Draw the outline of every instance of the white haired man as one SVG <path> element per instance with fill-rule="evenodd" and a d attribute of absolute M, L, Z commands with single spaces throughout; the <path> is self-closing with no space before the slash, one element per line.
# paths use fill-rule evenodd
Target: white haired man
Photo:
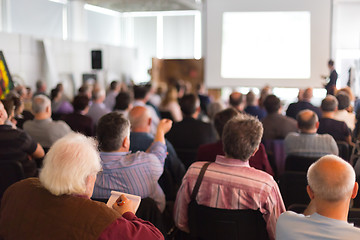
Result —
<path fill-rule="evenodd" d="M 122 195 L 110 209 L 103 203 L 93 201 L 89 199 L 92 194 L 97 172 L 101 170 L 101 165 L 97 147 L 94 140 L 77 133 L 71 133 L 55 143 L 49 151 L 44 160 L 44 165 L 39 178 L 30 178 L 12 185 L 5 193 L 1 204 L 0 221 L 0 239 L 121 239 L 145 239 L 150 240 L 163 239 L 163 235 L 150 223 L 135 217 L 131 201 Z"/>
<path fill-rule="evenodd" d="M 34 116 L 34 120 L 29 120 L 24 123 L 23 128 L 32 138 L 41 144 L 45 148 L 49 148 L 53 143 L 59 139 L 72 131 L 70 127 L 63 121 L 53 121 L 51 117 L 52 112 L 50 99 L 44 95 L 38 95 L 33 98 L 32 105 L 32 109 Z"/>
<path fill-rule="evenodd" d="M 310 166 L 307 174 L 308 182 L 307 191 L 311 201 L 308 207 L 303 214 L 299 214 L 289 211 L 282 214 L 278 219 L 276 231 L 276 239 L 280 240 L 303 239 L 336 239 L 347 240 L 360 239 L 360 229 L 355 227 L 351 224 L 347 223 L 347 219 L 350 200 L 356 197 L 358 189 L 358 184 L 355 180 L 355 173 L 351 165 L 335 155 L 326 155 Z"/>

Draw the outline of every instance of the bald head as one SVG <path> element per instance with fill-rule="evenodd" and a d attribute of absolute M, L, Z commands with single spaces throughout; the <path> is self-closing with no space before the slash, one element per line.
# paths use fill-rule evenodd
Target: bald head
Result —
<path fill-rule="evenodd" d="M 298 125 L 298 127 L 301 131 L 302 132 L 316 131 L 318 127 L 318 118 L 316 113 L 310 110 L 302 110 L 297 114 L 296 118 Z"/>
<path fill-rule="evenodd" d="M 314 193 L 314 198 L 321 199 L 330 202 L 335 202 L 344 200 L 348 200 L 352 195 L 355 184 L 355 173 L 351 165 L 342 159 L 334 155 L 326 155 L 311 165 L 308 171 L 307 175 L 308 183 L 311 189 Z"/>
<path fill-rule="evenodd" d="M 243 101 L 243 94 L 239 92 L 234 92 L 230 94 L 229 99 L 229 103 L 232 107 L 237 108 L 239 108 L 241 105 Z"/>
<path fill-rule="evenodd" d="M 129 120 L 131 124 L 132 130 L 134 132 L 148 132 L 150 131 L 151 121 L 151 117 L 149 112 L 147 108 L 145 107 L 139 106 L 135 106 L 129 113 Z"/>
<path fill-rule="evenodd" d="M 306 88 L 303 93 L 303 95 L 302 100 L 305 101 L 310 102 L 312 97 L 313 97 L 313 89 L 311 88 Z"/>

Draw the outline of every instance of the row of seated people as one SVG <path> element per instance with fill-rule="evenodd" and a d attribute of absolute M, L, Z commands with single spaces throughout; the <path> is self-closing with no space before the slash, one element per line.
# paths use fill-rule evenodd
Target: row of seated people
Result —
<path fill-rule="evenodd" d="M 186 101 L 184 100 L 189 99 L 190 105 L 192 107 L 191 109 L 195 109 L 195 112 L 192 113 L 196 113 L 196 112 L 198 108 L 196 99 L 193 95 L 189 95 L 184 98 L 183 101 L 186 102 Z M 116 127 L 116 126 L 114 127 L 108 127 L 104 128 L 107 130 L 108 133 L 109 129 L 110 129 L 115 131 Z M 151 120 L 149 121 L 150 118 L 144 118 L 148 120 L 144 121 L 151 124 Z M 37 99 L 44 99 L 42 100 L 46 101 L 44 97 L 40 97 L 38 98 L 34 98 L 34 100 Z M 189 127 L 187 128 L 187 132 L 189 132 L 189 129 L 193 130 L 193 128 Z M 143 109 L 139 108 L 142 112 L 147 112 Z M 139 118 L 137 117 L 133 118 L 136 120 Z M 138 173 L 137 173 L 137 175 L 142 175 Z M 100 145 L 100 150 L 101 148 L 101 143 Z M 174 129 L 176 125 L 177 124 L 175 124 Z M 103 151 L 106 152 L 106 151 L 107 150 Z M 171 132 L 170 130 L 170 132 L 169 135 Z M 34 102 L 36 102 L 35 100 Z M 136 110 L 136 108 L 134 109 Z M 194 110 L 190 110 L 192 111 Z M 136 111 L 134 112 L 136 113 Z M 107 116 L 106 114 L 105 116 Z M 179 132 L 178 134 L 180 134 Z M 108 139 L 107 137 L 106 139 Z M 262 137 L 262 134 L 261 135 Z M 98 137 L 99 139 L 99 136 Z"/>
<path fill-rule="evenodd" d="M 131 202 L 122 195 L 111 208 L 88 199 L 99 190 L 113 189 L 129 179 L 137 189 L 144 185 L 136 179 L 140 174 L 145 175 L 147 171 L 139 166 L 132 171 L 132 175 L 121 172 L 124 181 L 116 186 L 109 185 L 111 179 L 104 181 L 106 173 L 119 171 L 120 162 L 115 160 L 122 157 L 126 159 L 123 164 L 138 160 L 144 160 L 145 155 L 158 161 L 158 165 L 163 165 L 166 153 L 166 147 L 164 135 L 171 127 L 171 121 L 165 119 L 160 122 L 154 142 L 148 153 L 140 152 L 124 155 L 130 144 L 129 140 L 130 124 L 121 114 L 114 112 L 103 116 L 99 122 L 99 131 L 115 126 L 108 135 L 116 137 L 119 141 L 110 141 L 102 136 L 98 136 L 100 155 L 93 140 L 82 135 L 73 133 L 66 136 L 55 143 L 47 154 L 39 179 L 31 178 L 13 185 L 8 189 L 3 197 L 0 216 L 0 236 L 6 239 L 35 239 L 39 233 L 46 238 L 57 239 L 70 239 L 78 237 L 84 239 L 116 239 L 120 236 L 124 239 L 163 239 L 161 233 L 149 223 L 135 217 Z M 255 118 L 245 115 L 240 115 L 228 121 L 224 127 L 222 138 L 225 156 L 218 156 L 215 163 L 197 162 L 190 166 L 183 180 L 176 199 L 174 220 L 179 229 L 189 231 L 188 207 L 192 198 L 196 200 L 196 204 L 214 208 L 229 209 L 251 209 L 260 211 L 265 222 L 268 238 L 275 239 L 303 239 L 314 234 L 314 240 L 320 232 L 322 238 L 331 237 L 335 239 L 357 239 L 360 235 L 360 230 L 346 223 L 350 199 L 355 197 L 358 189 L 355 179 L 355 173 L 351 166 L 343 160 L 333 155 L 325 156 L 311 166 L 308 172 L 309 187 L 307 188 L 311 202 L 304 215 L 286 211 L 277 184 L 268 173 L 249 167 L 249 157 L 254 155 L 260 143 L 263 131 L 262 124 Z M 200 172 L 204 172 L 195 197 L 191 196 L 198 181 Z M 108 158 L 100 162 L 100 156 Z"/>

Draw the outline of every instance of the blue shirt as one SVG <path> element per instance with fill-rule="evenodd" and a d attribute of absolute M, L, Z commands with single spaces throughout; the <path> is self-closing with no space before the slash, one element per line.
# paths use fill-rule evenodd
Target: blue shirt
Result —
<path fill-rule="evenodd" d="M 301 239 L 312 240 L 322 240 L 326 239 L 337 240 L 351 240 L 360 239 L 360 229 L 355 227 L 347 222 L 326 217 L 315 213 L 309 216 L 304 216 L 303 214 L 299 214 L 289 211 L 287 211 L 281 215 L 278 219 L 276 227 L 276 240 L 297 240 Z"/>
<path fill-rule="evenodd" d="M 160 210 L 163 211 L 165 207 L 165 195 L 157 182 L 163 172 L 167 149 L 165 145 L 159 142 L 152 143 L 149 153 L 141 152 L 140 151 L 133 154 L 129 152 L 100 152 L 100 154 L 103 171 L 99 172 L 96 180 L 92 197 L 105 199 L 110 197 L 112 190 L 123 192 L 140 196 L 143 198 L 150 197 L 156 202 Z"/>

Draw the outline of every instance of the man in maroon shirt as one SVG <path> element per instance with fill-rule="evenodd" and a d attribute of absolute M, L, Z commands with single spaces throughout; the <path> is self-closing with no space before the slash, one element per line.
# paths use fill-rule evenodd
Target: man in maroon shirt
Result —
<path fill-rule="evenodd" d="M 231 119 L 241 114 L 233 108 L 228 108 L 216 114 L 214 118 L 214 122 L 215 128 L 220 138 L 220 140 L 214 143 L 206 144 L 202 145 L 198 148 L 197 157 L 196 156 L 197 161 L 209 161 L 214 162 L 217 155 L 225 155 L 223 148 L 222 140 L 221 140 L 223 129 L 226 123 Z M 258 151 L 256 152 L 254 156 L 250 157 L 249 162 L 250 166 L 255 168 L 266 172 L 273 176 L 275 175 L 271 167 L 268 159 L 266 153 L 264 145 L 260 143 Z"/>
<path fill-rule="evenodd" d="M 39 178 L 29 178 L 14 184 L 8 188 L 2 199 L 0 214 L 0 239 L 99 239 L 103 240 L 107 239 L 150 240 L 164 239 L 160 231 L 150 223 L 136 217 L 132 202 L 122 194 L 110 209 L 103 203 L 90 200 L 92 194 L 97 173 L 101 170 L 100 157 L 94 140 L 77 133 L 70 133 L 56 142 L 50 149 L 45 158 L 43 167 Z"/>

